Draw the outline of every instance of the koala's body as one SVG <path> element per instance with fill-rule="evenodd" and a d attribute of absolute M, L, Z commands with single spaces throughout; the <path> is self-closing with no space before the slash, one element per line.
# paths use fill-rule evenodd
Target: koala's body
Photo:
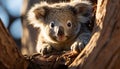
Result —
<path fill-rule="evenodd" d="M 86 1 L 82 1 L 84 2 L 77 2 L 63 3 L 49 4 L 45 2 L 39 3 L 40 4 L 35 4 L 35 6 L 31 8 L 29 12 L 28 11 L 28 16 L 27 18 L 29 22 L 29 23 L 34 25 L 34 27 L 38 27 L 40 30 L 37 42 L 37 44 L 36 48 L 37 52 L 43 55 L 51 52 L 54 51 L 70 50 L 70 49 L 74 51 L 80 52 L 88 42 L 90 37 L 90 32 L 85 25 L 85 23 L 86 23 L 90 20 L 91 16 L 91 11 L 92 9 L 90 3 Z"/>

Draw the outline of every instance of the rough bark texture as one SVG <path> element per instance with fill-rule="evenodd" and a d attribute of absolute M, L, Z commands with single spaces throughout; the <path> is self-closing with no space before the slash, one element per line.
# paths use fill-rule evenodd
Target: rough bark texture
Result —
<path fill-rule="evenodd" d="M 35 54 L 32 56 L 28 58 L 29 62 L 30 62 L 28 68 L 29 69 L 67 69 L 68 67 L 68 65 L 70 65 L 76 57 L 78 54 L 74 53 L 70 51 L 66 51 L 68 52 L 60 52 L 62 53 L 58 52 L 54 53 L 48 55 L 42 56 L 39 54 Z"/>
<path fill-rule="evenodd" d="M 14 41 L 10 35 L 9 34 L 6 28 L 4 27 L 2 22 L 1 21 L 0 19 L 0 69 L 26 69 L 27 67 L 27 63 L 23 57 L 18 50 L 16 45 Z"/>
<path fill-rule="evenodd" d="M 95 26 L 93 30 L 93 36 L 92 36 L 90 41 L 88 45 L 85 48 L 79 55 L 75 60 L 69 67 L 69 69 L 119 69 L 120 65 L 120 41 L 119 43 L 120 37 L 120 21 L 117 20 L 120 20 L 120 0 L 98 0 L 96 15 L 96 21 Z"/>

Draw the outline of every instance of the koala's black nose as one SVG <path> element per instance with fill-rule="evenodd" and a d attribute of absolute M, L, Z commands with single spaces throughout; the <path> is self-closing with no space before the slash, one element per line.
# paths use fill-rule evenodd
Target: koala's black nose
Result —
<path fill-rule="evenodd" d="M 57 36 L 61 36 L 64 35 L 64 29 L 61 25 L 58 30 Z"/>

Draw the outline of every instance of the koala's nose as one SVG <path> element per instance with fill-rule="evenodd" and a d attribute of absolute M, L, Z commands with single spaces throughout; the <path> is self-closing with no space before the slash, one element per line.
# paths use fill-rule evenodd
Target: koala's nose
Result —
<path fill-rule="evenodd" d="M 64 35 L 64 29 L 61 25 L 58 30 L 57 36 L 61 36 Z"/>

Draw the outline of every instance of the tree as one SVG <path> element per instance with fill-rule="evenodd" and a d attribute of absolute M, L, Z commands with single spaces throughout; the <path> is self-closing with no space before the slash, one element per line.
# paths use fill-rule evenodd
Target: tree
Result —
<path fill-rule="evenodd" d="M 0 69 L 26 69 L 28 64 L 26 60 L 24 59 L 22 55 L 17 48 L 17 47 L 13 39 L 9 34 L 7 30 L 4 26 L 1 20 L 0 21 Z"/>

